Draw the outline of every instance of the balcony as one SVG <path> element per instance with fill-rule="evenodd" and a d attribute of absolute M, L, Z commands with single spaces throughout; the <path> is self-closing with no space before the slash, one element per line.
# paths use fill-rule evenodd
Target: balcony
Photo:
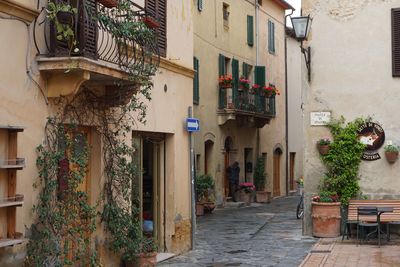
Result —
<path fill-rule="evenodd" d="M 275 96 L 267 97 L 258 93 L 254 94 L 250 94 L 246 91 L 242 91 L 231 88 L 219 88 L 219 108 L 217 113 L 218 117 L 218 124 L 223 125 L 231 120 L 236 122 L 237 126 L 242 127 L 253 127 L 260 128 L 269 123 L 271 119 L 275 117 L 276 113 L 275 106 Z"/>
<path fill-rule="evenodd" d="M 157 27 L 157 21 L 144 8 L 131 1 L 124 1 L 124 8 L 108 8 L 94 0 L 54 0 L 55 5 L 69 5 L 74 8 L 75 12 L 71 13 L 71 18 L 64 23 L 73 31 L 73 38 L 60 36 L 55 20 L 51 20 L 45 8 L 34 23 L 34 41 L 38 54 L 37 60 L 39 69 L 47 78 L 48 92 L 48 97 L 57 97 L 76 93 L 82 84 L 99 85 L 115 90 L 116 84 L 125 86 L 138 85 L 129 77 L 133 75 L 150 75 L 152 66 L 157 66 L 159 62 L 159 54 L 156 36 L 156 32 L 153 27 Z M 155 38 L 148 38 L 149 34 Z"/>

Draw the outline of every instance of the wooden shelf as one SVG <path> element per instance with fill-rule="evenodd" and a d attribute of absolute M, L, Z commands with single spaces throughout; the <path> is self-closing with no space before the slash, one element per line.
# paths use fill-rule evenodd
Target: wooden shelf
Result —
<path fill-rule="evenodd" d="M 12 201 L 2 200 L 4 201 L 0 201 L 0 208 L 7 207 L 17 206 L 21 206 L 23 205 L 23 201 Z"/>
<path fill-rule="evenodd" d="M 0 239 L 0 248 L 4 247 L 11 246 L 23 243 L 26 240 L 24 239 Z"/>
<path fill-rule="evenodd" d="M 25 167 L 25 159 L 23 158 L 19 158 L 15 159 L 7 160 L 0 161 L 0 169 L 21 169 Z"/>
<path fill-rule="evenodd" d="M 24 131 L 24 127 L 20 126 L 4 125 L 0 125 L 0 129 L 9 130 L 11 131 L 22 132 Z"/>

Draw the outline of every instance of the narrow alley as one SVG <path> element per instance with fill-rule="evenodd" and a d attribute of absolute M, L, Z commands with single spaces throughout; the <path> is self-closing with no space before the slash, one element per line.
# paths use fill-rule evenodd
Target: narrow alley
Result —
<path fill-rule="evenodd" d="M 213 214 L 198 218 L 196 236 L 196 248 L 192 251 L 159 264 L 158 266 L 183 266 L 187 267 L 204 266 L 280 266 L 285 267 L 298 266 L 302 261 L 316 241 L 314 238 L 301 236 L 302 228 L 301 220 L 296 220 L 295 211 L 299 197 L 287 197 L 273 200 L 271 204 L 262 204 L 252 203 L 252 206 L 243 208 L 228 208 L 215 210 Z"/>

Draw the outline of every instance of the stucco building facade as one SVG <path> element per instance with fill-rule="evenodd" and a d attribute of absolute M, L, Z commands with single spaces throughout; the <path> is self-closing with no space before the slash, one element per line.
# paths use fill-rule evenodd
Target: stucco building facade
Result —
<path fill-rule="evenodd" d="M 264 156 L 267 176 L 266 190 L 273 192 L 274 196 L 286 195 L 286 177 L 285 100 L 285 53 L 284 42 L 285 38 L 284 23 L 285 9 L 292 8 L 285 1 L 226 1 L 194 1 L 202 5 L 194 8 L 194 59 L 198 82 L 194 84 L 194 116 L 200 119 L 200 132 L 195 135 L 196 171 L 197 175 L 208 174 L 212 176 L 216 185 L 216 203 L 222 206 L 230 195 L 227 168 L 237 160 L 240 168 L 240 182 L 253 182 L 254 165 L 258 156 Z M 263 86 L 275 85 L 281 94 L 271 98 L 241 89 L 238 81 L 241 76 L 249 79 L 251 85 L 256 84 Z M 225 89 L 219 85 L 218 78 L 224 75 L 232 75 L 234 80 L 232 88 Z"/>
<path fill-rule="evenodd" d="M 316 147 L 316 141 L 325 136 L 330 136 L 329 130 L 323 126 L 311 126 L 310 112 L 329 111 L 333 118 L 339 118 L 342 114 L 348 122 L 361 117 L 371 117 L 373 122 L 377 123 L 384 129 L 386 140 L 384 145 L 391 143 L 399 145 L 399 126 L 397 118 L 392 112 L 397 109 L 399 103 L 398 92 L 400 81 L 395 72 L 395 59 L 398 52 L 395 48 L 399 26 L 393 9 L 400 8 L 400 1 L 330 1 L 302 0 L 303 15 L 309 15 L 313 18 L 311 35 L 305 46 L 311 46 L 311 82 L 307 82 L 307 76 L 303 75 L 304 123 L 304 140 L 305 144 L 304 165 L 305 190 L 306 194 L 305 234 L 311 234 L 312 227 L 310 209 L 311 196 L 318 192 L 318 185 L 325 171 Z M 399 167 L 398 163 L 389 164 L 385 159 L 383 146 L 375 152 L 380 153 L 381 159 L 370 161 L 362 161 L 359 170 L 359 183 L 362 191 L 369 199 L 399 199 L 399 182 L 397 175 Z M 307 72 L 303 59 L 303 74 Z"/>
<path fill-rule="evenodd" d="M 15 189 L 18 194 L 24 195 L 23 205 L 16 208 L 15 232 L 22 233 L 22 237 L 30 237 L 24 226 L 30 227 L 36 217 L 31 208 L 37 203 L 38 190 L 32 187 L 38 176 L 36 164 L 36 146 L 45 143 L 45 132 L 46 118 L 56 113 L 55 102 L 62 96 L 71 96 L 78 93 L 85 88 L 102 91 L 111 82 L 126 77 L 126 72 L 117 64 L 113 64 L 99 57 L 82 56 L 70 58 L 51 53 L 43 22 L 46 18 L 47 1 L 25 0 L 17 1 L 6 0 L 0 2 L 0 41 L 2 45 L 0 53 L 0 87 L 1 103 L 0 114 L 1 160 L 6 161 L 10 155 L 9 140 L 17 126 L 18 131 L 17 156 L 25 159 L 25 165 L 17 174 Z M 153 224 L 153 233 L 160 252 L 180 253 L 190 249 L 190 233 L 191 229 L 189 148 L 188 135 L 182 123 L 187 116 L 188 107 L 192 105 L 192 91 L 187 89 L 192 87 L 194 72 L 192 68 L 193 52 L 193 26 L 191 1 L 156 1 L 159 9 L 164 9 L 161 26 L 164 33 L 159 61 L 159 68 L 153 79 L 154 86 L 151 91 L 152 99 L 147 105 L 146 124 L 137 122 L 131 137 L 127 137 L 127 142 L 134 142 L 137 146 L 141 172 L 141 199 L 142 211 Z M 103 145 L 101 138 L 91 125 L 78 125 L 84 127 L 90 143 L 90 165 L 85 190 L 90 192 L 90 204 L 95 205 L 101 196 L 104 185 L 104 164 L 102 155 Z M 106 248 L 106 234 L 103 226 L 98 219 L 97 229 L 91 238 L 99 253 L 100 262 L 105 266 L 121 266 L 118 257 L 109 253 Z M 22 266 L 26 251 L 26 242 L 21 241 L 11 246 L 0 246 L 0 266 Z M 7 208 L 0 208 L 0 245 L 6 238 L 10 239 L 7 212 Z M 8 170 L 3 168 L 0 172 L 0 198 L 5 199 L 7 196 Z M 101 37 L 93 43 L 101 51 Z M 134 1 L 140 6 L 145 7 L 145 1 Z M 97 34 L 101 35 L 101 29 L 97 29 Z"/>

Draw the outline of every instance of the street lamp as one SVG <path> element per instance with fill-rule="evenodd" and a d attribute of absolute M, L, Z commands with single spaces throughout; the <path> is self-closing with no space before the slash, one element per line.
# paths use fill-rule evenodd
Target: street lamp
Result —
<path fill-rule="evenodd" d="M 308 80 L 310 83 L 311 79 L 311 47 L 304 48 L 303 45 L 303 41 L 307 39 L 310 31 L 311 25 L 312 20 L 309 15 L 307 16 L 295 17 L 291 17 L 291 20 L 295 34 L 297 40 L 301 42 L 301 51 L 304 55 L 305 60 L 307 69 L 308 71 Z"/>

